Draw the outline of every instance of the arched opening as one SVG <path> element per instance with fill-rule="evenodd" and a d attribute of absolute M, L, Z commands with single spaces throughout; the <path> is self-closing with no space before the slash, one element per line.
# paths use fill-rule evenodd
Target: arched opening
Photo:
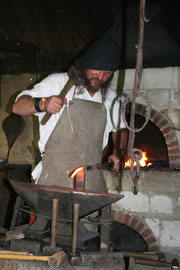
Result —
<path fill-rule="evenodd" d="M 143 130 L 135 134 L 135 145 L 134 143 L 135 148 L 142 149 L 140 150 L 145 151 L 148 158 L 148 161 L 151 162 L 153 167 L 169 167 L 168 152 L 166 142 L 164 137 L 159 128 L 150 120 L 147 124 Z M 139 114 L 135 114 L 135 126 L 136 128 L 140 128 L 143 124 L 145 121 L 145 117 Z"/>
<path fill-rule="evenodd" d="M 135 146 L 139 146 L 136 148 L 144 148 L 144 149 L 148 148 L 149 154 L 156 167 L 168 167 L 172 169 L 180 169 L 180 152 L 178 140 L 174 130 L 166 116 L 162 113 L 152 109 L 151 112 L 151 117 L 145 128 L 141 131 L 135 134 Z M 136 104 L 135 116 L 135 127 L 141 127 L 145 120 L 146 111 L 146 107 L 141 104 Z M 126 111 L 126 116 L 127 122 L 129 122 L 130 108 L 130 104 L 128 104 Z"/>
<path fill-rule="evenodd" d="M 143 252 L 148 251 L 148 249 L 147 245 L 141 235 L 137 232 L 124 224 L 120 223 L 116 221 L 113 221 L 111 225 L 111 242 L 113 250 L 114 251 L 128 251 Z"/>
<path fill-rule="evenodd" d="M 124 251 L 133 252 L 146 252 L 148 251 L 148 247 L 142 236 L 140 234 L 130 227 L 122 223 L 115 221 L 114 220 L 111 224 L 111 246 L 113 251 L 121 251 L 126 252 Z M 130 258 L 125 256 L 125 253 L 124 255 L 125 269 L 129 269 L 129 266 Z"/>
<path fill-rule="evenodd" d="M 169 121 L 164 114 L 152 109 L 151 113 L 151 117 L 144 129 L 137 133 L 135 133 L 135 142 L 134 147 L 141 149 L 147 152 L 147 156 L 149 159 L 149 161 L 152 161 L 154 167 L 158 168 L 160 167 L 164 167 L 172 169 L 180 169 L 180 152 L 178 140 L 174 130 Z M 142 127 L 142 126 L 145 121 L 146 107 L 141 104 L 136 104 L 135 123 L 135 127 L 138 128 Z M 109 141 L 104 151 L 103 161 L 107 161 L 109 156 L 112 152 L 114 148 L 111 135 L 110 133 Z M 130 112 L 130 104 L 128 104 L 126 111 L 126 120 L 129 124 Z M 118 132 L 118 136 L 121 137 L 121 132 Z"/>

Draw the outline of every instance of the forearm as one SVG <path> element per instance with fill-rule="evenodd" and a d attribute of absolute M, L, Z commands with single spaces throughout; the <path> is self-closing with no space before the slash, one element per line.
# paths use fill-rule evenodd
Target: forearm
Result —
<path fill-rule="evenodd" d="M 128 132 L 126 128 L 124 128 L 122 129 L 117 132 L 112 132 L 113 148 L 114 146 L 113 153 L 114 154 L 120 157 L 121 161 L 125 160 L 127 153 L 127 148 L 128 136 Z"/>
<path fill-rule="evenodd" d="M 119 150 L 122 157 L 123 155 L 123 157 L 127 154 L 127 150 L 128 136 L 128 130 L 126 128 L 122 128 L 124 129 L 121 129 L 120 134 L 120 139 Z"/>
<path fill-rule="evenodd" d="M 113 151 L 112 153 L 108 158 L 109 161 L 113 161 L 114 162 L 113 171 L 117 172 L 119 170 L 120 164 L 120 159 L 118 155 L 117 147 L 118 133 L 116 132 L 112 132 L 113 149 Z"/>
<path fill-rule="evenodd" d="M 118 132 L 112 132 L 112 136 L 113 146 L 113 154 L 116 154 L 117 156 L 118 152 L 118 146 L 119 136 Z"/>
<path fill-rule="evenodd" d="M 34 104 L 34 100 L 31 96 L 27 95 L 24 95 L 20 97 L 13 105 L 12 109 L 13 113 L 23 116 L 26 116 L 33 115 L 36 111 Z"/>

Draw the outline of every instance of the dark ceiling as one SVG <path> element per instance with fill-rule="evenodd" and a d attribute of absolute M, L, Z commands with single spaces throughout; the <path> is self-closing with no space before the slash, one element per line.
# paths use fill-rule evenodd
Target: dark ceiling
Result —
<path fill-rule="evenodd" d="M 64 70 L 70 65 L 73 60 L 88 43 L 106 34 L 116 39 L 120 43 L 121 57 L 121 63 L 120 68 L 134 68 L 136 60 L 136 52 L 135 45 L 137 45 L 139 17 L 139 5 L 140 1 L 136 0 L 0 0 L 0 71 L 4 74 L 24 72 L 38 72 L 46 73 Z M 146 0 L 146 17 L 151 20 L 145 24 L 144 37 L 144 52 L 143 67 L 155 67 L 180 66 L 180 0 Z"/>

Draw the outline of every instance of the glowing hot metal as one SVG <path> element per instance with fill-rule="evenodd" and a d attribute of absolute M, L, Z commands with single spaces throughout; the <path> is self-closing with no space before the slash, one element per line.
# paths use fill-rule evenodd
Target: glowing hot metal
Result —
<path fill-rule="evenodd" d="M 82 166 L 77 168 L 72 172 L 71 173 L 69 176 L 69 177 L 73 178 L 81 171 L 84 171 L 84 166 Z M 83 172 L 83 173 L 84 173 L 85 172 Z"/>

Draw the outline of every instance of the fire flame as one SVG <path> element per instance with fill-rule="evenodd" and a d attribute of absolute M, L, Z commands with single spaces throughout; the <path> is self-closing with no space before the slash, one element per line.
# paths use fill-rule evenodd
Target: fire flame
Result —
<path fill-rule="evenodd" d="M 70 176 L 72 178 L 74 178 L 78 172 L 79 174 L 80 171 L 84 171 L 84 167 L 82 166 L 83 167 L 79 167 L 74 170 Z"/>
<path fill-rule="evenodd" d="M 143 156 L 139 163 L 140 163 L 141 168 L 142 167 L 146 167 L 151 165 L 153 163 L 149 162 L 148 161 L 147 153 L 145 151 L 141 153 L 143 154 Z M 131 159 L 128 159 L 125 163 L 124 167 L 126 168 L 131 166 Z M 134 166 L 136 166 L 137 165 L 135 161 Z"/>

